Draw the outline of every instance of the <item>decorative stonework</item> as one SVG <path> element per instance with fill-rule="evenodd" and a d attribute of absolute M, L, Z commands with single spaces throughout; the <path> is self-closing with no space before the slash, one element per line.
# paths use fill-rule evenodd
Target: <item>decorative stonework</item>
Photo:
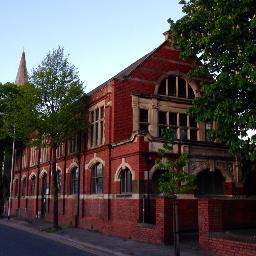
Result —
<path fill-rule="evenodd" d="M 118 167 L 115 173 L 114 180 L 115 182 L 120 181 L 120 175 L 121 171 L 125 169 L 126 168 L 128 168 L 130 171 L 132 175 L 132 180 L 135 180 L 135 173 L 130 165 L 127 163 L 125 158 L 122 158 L 122 162 Z"/>
<path fill-rule="evenodd" d="M 192 174 L 196 175 L 202 171 L 208 169 L 210 170 L 208 171 L 214 172 L 215 170 L 219 170 L 222 174 L 226 181 L 227 182 L 232 182 L 234 179 L 235 175 L 233 171 L 233 162 L 227 161 L 218 160 L 214 160 L 210 159 L 211 160 L 192 159 L 190 162 L 190 166 L 189 170 Z"/>
<path fill-rule="evenodd" d="M 100 163 L 104 166 L 105 166 L 105 161 L 98 157 L 97 156 L 95 152 L 94 154 L 94 158 L 90 160 L 88 164 L 85 164 L 85 168 L 86 170 L 90 170 L 90 168 L 94 165 L 99 162 Z"/>
<path fill-rule="evenodd" d="M 190 163 L 190 172 L 195 175 L 202 171 L 206 169 L 209 169 L 210 168 L 209 161 L 205 160 L 191 160 Z"/>

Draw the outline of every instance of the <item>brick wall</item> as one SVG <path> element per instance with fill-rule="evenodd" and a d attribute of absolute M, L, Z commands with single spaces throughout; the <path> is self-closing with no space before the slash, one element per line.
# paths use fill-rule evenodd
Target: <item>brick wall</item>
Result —
<path fill-rule="evenodd" d="M 244 222 L 244 219 L 246 219 L 246 223 L 251 223 L 251 227 L 255 226 L 255 216 L 256 212 L 255 207 L 255 200 L 239 200 L 203 199 L 199 199 L 198 204 L 198 212 L 199 234 L 199 243 L 202 249 L 208 253 L 209 255 L 224 256 L 234 255 L 239 256 L 251 256 L 255 255 L 256 249 L 256 244 L 248 241 L 244 241 L 237 239 L 235 240 L 223 232 L 225 227 L 234 228 L 241 227 L 240 222 L 243 226 Z M 240 216 L 240 219 L 232 217 L 233 213 L 236 216 Z M 232 220 L 228 221 L 228 216 Z"/>

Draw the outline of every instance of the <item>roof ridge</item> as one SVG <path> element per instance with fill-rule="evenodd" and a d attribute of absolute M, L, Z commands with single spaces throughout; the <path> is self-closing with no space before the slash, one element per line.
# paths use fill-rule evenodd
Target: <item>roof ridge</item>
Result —
<path fill-rule="evenodd" d="M 166 42 L 164 40 L 164 42 L 159 45 L 159 46 L 148 53 L 134 62 L 128 66 L 111 78 L 106 81 L 89 92 L 88 91 L 87 95 L 91 95 L 97 91 L 101 89 L 109 83 L 107 82 L 109 82 L 114 79 L 118 79 L 121 80 L 128 76 L 142 64 L 157 50 Z"/>

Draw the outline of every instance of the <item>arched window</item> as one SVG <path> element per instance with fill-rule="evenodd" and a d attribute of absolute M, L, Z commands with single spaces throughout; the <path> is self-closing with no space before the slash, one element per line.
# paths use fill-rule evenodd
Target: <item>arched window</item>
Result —
<path fill-rule="evenodd" d="M 196 185 L 198 192 L 196 192 L 200 195 L 213 194 L 224 194 L 224 180 L 225 180 L 220 171 L 216 170 L 212 172 L 213 171 L 208 170 L 204 170 L 197 175 L 196 180 Z"/>
<path fill-rule="evenodd" d="M 103 193 L 103 165 L 100 163 L 98 163 L 94 165 L 92 169 L 92 176 L 91 174 L 92 180 L 92 193 L 94 193 L 98 194 Z"/>
<path fill-rule="evenodd" d="M 78 168 L 79 167 L 76 167 L 72 170 L 71 175 L 71 194 L 76 194 L 78 191 L 79 174 Z"/>
<path fill-rule="evenodd" d="M 170 76 L 166 78 L 161 81 L 160 86 L 158 92 L 159 95 L 169 96 L 183 98 L 192 99 L 196 98 L 195 97 L 193 90 L 187 81 L 180 77 L 171 75 L 172 76 Z"/>
<path fill-rule="evenodd" d="M 59 194 L 61 191 L 61 180 L 62 176 L 61 175 L 61 171 L 59 170 L 57 170 L 57 184 Z"/>
<path fill-rule="evenodd" d="M 36 185 L 36 178 L 34 174 L 31 178 L 30 191 L 31 196 L 35 195 L 36 189 L 35 191 Z"/>
<path fill-rule="evenodd" d="M 21 196 L 24 197 L 26 196 L 26 191 L 27 181 L 25 176 L 22 181 L 22 189 Z"/>
<path fill-rule="evenodd" d="M 119 176 L 120 180 L 120 192 L 123 193 L 131 193 L 132 191 L 132 176 L 131 172 L 128 168 L 124 168 L 126 169 L 122 170 Z"/>

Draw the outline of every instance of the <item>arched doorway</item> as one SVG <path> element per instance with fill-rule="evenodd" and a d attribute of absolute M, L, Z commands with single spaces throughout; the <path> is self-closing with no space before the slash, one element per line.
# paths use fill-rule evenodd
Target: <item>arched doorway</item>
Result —
<path fill-rule="evenodd" d="M 219 195 L 224 194 L 224 184 L 225 178 L 224 178 L 219 170 L 211 171 L 208 169 L 199 173 L 196 178 L 197 194 L 200 195 Z"/>

